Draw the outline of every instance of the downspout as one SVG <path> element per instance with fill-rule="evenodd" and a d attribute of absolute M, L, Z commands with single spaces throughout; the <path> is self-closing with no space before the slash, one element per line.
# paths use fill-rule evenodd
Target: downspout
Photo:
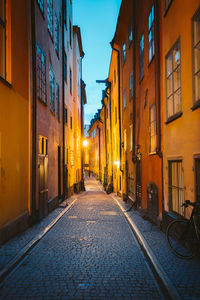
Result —
<path fill-rule="evenodd" d="M 98 127 L 99 135 L 99 182 L 100 180 L 100 169 L 101 161 L 100 163 L 101 157 L 101 152 L 100 139 L 100 127 Z"/>
<path fill-rule="evenodd" d="M 136 13 L 135 6 L 135 2 L 137 1 L 133 1 L 133 18 L 132 22 L 133 34 L 133 75 L 134 73 L 133 78 L 133 145 L 132 158 L 132 162 L 135 163 L 136 163 L 136 152 L 135 154 L 136 146 L 136 38 L 135 40 L 136 34 L 136 25 L 135 27 L 136 22 L 136 18 L 135 11 Z"/>
<path fill-rule="evenodd" d="M 121 102 L 120 91 L 121 93 L 120 84 L 120 80 L 121 82 L 120 75 L 120 51 L 117 49 L 113 47 L 113 42 L 110 43 L 113 50 L 117 52 L 118 56 L 118 104 L 119 110 L 118 108 L 119 115 L 118 113 L 119 119 L 119 131 L 120 147 L 120 170 L 123 174 L 122 163 L 122 159 L 121 142 Z"/>
<path fill-rule="evenodd" d="M 160 11 L 159 6 L 159 1 L 157 0 L 155 2 L 155 12 L 156 12 L 155 16 L 156 16 L 155 20 L 156 24 L 155 23 L 156 32 L 155 37 L 157 54 L 156 57 L 156 66 L 155 70 L 156 70 L 155 82 L 155 86 L 157 103 L 156 108 L 157 106 L 157 118 L 158 122 L 157 123 L 158 137 L 157 152 L 159 156 L 161 159 L 161 169 L 162 175 L 161 173 L 162 179 L 162 200 L 161 198 L 162 206 L 162 214 L 164 211 L 164 180 L 163 175 L 164 177 L 163 170 L 163 154 L 161 148 L 161 109 L 160 90 L 160 42 L 160 28 L 159 19 L 160 21 L 159 14 Z"/>
<path fill-rule="evenodd" d="M 36 61 L 36 42 L 35 21 L 35 0 L 31 0 L 31 24 L 32 46 L 32 188 L 31 195 L 32 193 L 31 210 L 31 222 L 34 222 L 36 218 L 36 174 L 37 162 L 36 164 L 37 156 L 37 104 L 37 82 Z"/>
<path fill-rule="evenodd" d="M 62 112 L 63 117 L 62 124 L 63 129 L 62 127 L 63 137 L 63 168 L 63 195 L 62 200 L 65 200 L 66 196 L 65 182 L 66 180 L 65 167 L 65 94 L 64 77 L 64 24 L 65 4 L 65 0 L 62 0 L 62 104 L 63 114 Z"/>
<path fill-rule="evenodd" d="M 112 172 L 112 183 L 111 181 L 112 188 L 113 190 L 113 155 L 112 140 L 112 122 L 111 111 L 112 107 L 111 102 L 111 83 L 110 85 L 110 135 L 111 151 L 111 156 Z"/>

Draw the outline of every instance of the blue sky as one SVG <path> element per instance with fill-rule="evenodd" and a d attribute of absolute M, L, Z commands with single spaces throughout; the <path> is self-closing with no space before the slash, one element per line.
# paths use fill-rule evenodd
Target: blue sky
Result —
<path fill-rule="evenodd" d="M 106 79 L 108 75 L 111 53 L 110 41 L 113 39 L 117 22 L 118 15 L 121 3 L 121 0 L 73 0 L 73 21 L 74 25 L 78 25 L 81 29 L 83 48 L 85 55 L 83 62 L 83 79 L 86 84 L 87 104 L 85 107 L 85 123 L 88 124 L 100 106 L 101 108 L 102 91 L 105 87 L 105 84 L 96 84 L 96 79 Z"/>

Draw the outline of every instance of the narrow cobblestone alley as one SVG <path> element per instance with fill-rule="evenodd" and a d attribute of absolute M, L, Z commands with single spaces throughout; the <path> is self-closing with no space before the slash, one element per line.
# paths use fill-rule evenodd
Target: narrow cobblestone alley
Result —
<path fill-rule="evenodd" d="M 94 180 L 89 180 L 87 184 L 86 192 L 79 195 L 74 205 L 44 237 L 40 241 L 34 248 L 10 274 L 3 282 L 0 288 L 0 298 L 3 299 L 160 299 L 162 298 L 157 285 L 142 253 L 121 211 L 112 198 L 103 192 L 100 185 Z"/>

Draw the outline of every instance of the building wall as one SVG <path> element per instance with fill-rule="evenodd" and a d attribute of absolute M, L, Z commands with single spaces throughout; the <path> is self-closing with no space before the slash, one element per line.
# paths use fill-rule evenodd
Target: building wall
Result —
<path fill-rule="evenodd" d="M 161 71 L 162 69 L 161 93 L 161 97 L 163 105 L 163 121 L 167 122 L 166 101 L 166 56 L 177 40 L 180 40 L 181 81 L 182 115 L 178 118 L 168 123 L 169 124 L 164 123 L 163 142 L 164 147 L 163 151 L 164 163 L 163 171 L 164 181 L 164 208 L 166 211 L 170 211 L 169 202 L 169 195 L 168 191 L 169 181 L 169 176 L 168 161 L 174 159 L 182 159 L 182 166 L 184 190 L 184 199 L 188 199 L 192 201 L 196 201 L 195 194 L 195 176 L 194 161 L 195 155 L 200 155 L 200 140 L 199 136 L 200 114 L 200 109 L 192 110 L 193 104 L 192 60 L 192 24 L 191 19 L 199 7 L 199 1 L 197 0 L 188 1 L 184 2 L 179 0 L 174 0 L 169 8 L 168 12 L 165 15 L 165 8 L 162 2 L 161 7 L 162 42 Z M 176 21 L 176 27 L 174 25 Z"/>
<path fill-rule="evenodd" d="M 7 63 L 7 82 L 0 78 L 0 168 L 0 243 L 11 235 L 13 232 L 3 231 L 8 223 L 14 220 L 17 222 L 12 229 L 14 231 L 18 226 L 21 218 L 24 224 L 20 224 L 21 228 L 25 227 L 27 224 L 26 216 L 28 215 L 29 199 L 28 193 L 29 189 L 29 166 L 28 162 L 29 156 L 29 92 L 29 75 L 28 70 L 29 56 L 28 13 L 29 7 L 28 2 L 24 3 L 16 1 L 7 1 L 7 43 L 6 47 Z"/>

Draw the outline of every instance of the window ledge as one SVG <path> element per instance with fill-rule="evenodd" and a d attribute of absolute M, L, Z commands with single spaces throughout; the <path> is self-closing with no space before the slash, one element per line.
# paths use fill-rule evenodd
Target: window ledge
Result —
<path fill-rule="evenodd" d="M 7 81 L 7 80 L 0 76 L 0 81 L 2 82 L 10 88 L 12 88 L 12 84 Z"/>
<path fill-rule="evenodd" d="M 178 112 L 180 113 L 177 113 L 174 115 L 168 118 L 166 122 L 164 123 L 167 124 L 168 124 L 177 119 L 181 117 L 183 113 L 182 112 Z"/>
<path fill-rule="evenodd" d="M 149 156 L 157 155 L 159 154 L 155 151 L 156 152 L 151 152 L 150 151 Z"/>
<path fill-rule="evenodd" d="M 197 100 L 191 108 L 192 111 L 197 110 L 195 109 L 200 108 L 200 99 L 198 100 Z"/>
<path fill-rule="evenodd" d="M 47 102 L 45 102 L 39 97 L 37 97 L 40 102 L 45 106 L 47 107 Z"/>
<path fill-rule="evenodd" d="M 165 10 L 164 15 L 165 18 L 172 4 L 173 0 L 172 0 L 168 6 Z"/>

